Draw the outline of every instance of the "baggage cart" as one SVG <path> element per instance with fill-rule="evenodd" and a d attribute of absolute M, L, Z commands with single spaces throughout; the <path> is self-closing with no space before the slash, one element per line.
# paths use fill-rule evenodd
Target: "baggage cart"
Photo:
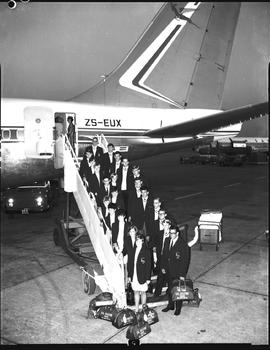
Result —
<path fill-rule="evenodd" d="M 222 212 L 218 210 L 210 210 L 206 209 L 202 211 L 198 222 L 199 242 L 200 246 L 200 250 L 202 250 L 202 245 L 204 244 L 215 245 L 216 247 L 216 251 L 220 250 L 219 249 L 219 245 L 222 240 Z"/>

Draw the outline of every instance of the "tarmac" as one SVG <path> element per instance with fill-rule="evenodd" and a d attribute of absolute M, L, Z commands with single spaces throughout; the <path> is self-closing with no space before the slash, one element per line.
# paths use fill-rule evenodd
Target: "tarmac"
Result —
<path fill-rule="evenodd" d="M 268 261 L 269 242 L 266 238 L 265 231 L 268 227 L 268 165 L 245 165 L 241 167 L 220 167 L 212 165 L 179 164 L 180 153 L 176 152 L 142 160 L 137 162 L 150 181 L 153 192 L 161 197 L 169 211 L 173 214 L 179 223 L 189 224 L 188 237 L 192 238 L 202 209 L 220 209 L 223 213 L 223 240 L 217 252 L 214 245 L 204 245 L 201 251 L 197 242 L 192 248 L 191 262 L 188 274 L 194 282 L 194 287 L 198 288 L 202 298 L 199 308 L 183 307 L 181 316 L 174 316 L 173 311 L 161 312 L 162 306 L 156 307 L 160 321 L 151 326 L 151 333 L 140 339 L 140 344 L 238 344 L 269 345 L 269 308 Z M 25 215 L 17 214 L 11 219 L 2 209 L 1 234 L 1 344 L 127 344 L 126 328 L 118 330 L 108 321 L 96 319 L 87 319 L 88 302 L 101 291 L 97 288 L 94 295 L 89 296 L 83 292 L 81 272 L 78 265 L 58 246 L 53 243 L 53 231 L 55 227 L 55 219 L 62 215 L 65 204 L 65 194 L 61 194 L 57 205 L 48 212 Z"/>

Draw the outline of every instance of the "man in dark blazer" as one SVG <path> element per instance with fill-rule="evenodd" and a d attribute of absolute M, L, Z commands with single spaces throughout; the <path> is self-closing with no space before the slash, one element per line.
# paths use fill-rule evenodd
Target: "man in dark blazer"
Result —
<path fill-rule="evenodd" d="M 99 193 L 102 200 L 104 197 L 105 196 L 110 196 L 112 187 L 111 188 L 110 181 L 111 181 L 110 178 L 106 177 L 105 176 L 102 180 L 102 183 L 100 187 L 100 193 Z"/>
<path fill-rule="evenodd" d="M 112 171 L 113 173 L 117 173 L 118 170 L 121 166 L 122 159 L 122 155 L 119 151 L 115 151 L 117 152 L 114 152 L 114 163 Z"/>
<path fill-rule="evenodd" d="M 121 191 L 119 191 L 117 187 L 113 187 L 112 185 L 111 190 L 111 196 L 110 194 L 111 203 L 112 203 L 116 204 L 117 210 L 121 209 L 125 210 L 125 206 L 123 197 Z"/>
<path fill-rule="evenodd" d="M 92 145 L 86 147 L 85 152 L 88 151 L 90 151 L 94 156 L 95 160 L 99 162 L 100 164 L 102 161 L 102 156 L 104 152 L 102 147 L 98 146 L 98 139 L 97 137 L 93 137 L 92 141 Z"/>
<path fill-rule="evenodd" d="M 112 203 L 111 202 L 108 206 L 109 215 L 108 215 L 104 218 L 107 226 L 110 230 L 112 230 L 112 226 L 116 221 L 117 217 L 116 219 L 116 205 Z"/>
<path fill-rule="evenodd" d="M 89 151 L 87 151 L 83 157 L 82 162 L 81 160 L 80 166 L 79 173 L 83 181 L 86 185 L 89 192 L 89 185 L 91 177 L 94 172 L 94 162 L 95 164 L 94 158 L 91 152 Z"/>
<path fill-rule="evenodd" d="M 156 297 L 160 295 L 162 291 L 162 287 L 166 284 L 167 278 L 166 272 L 162 271 L 162 263 L 166 257 L 166 255 L 164 258 L 164 255 L 166 244 L 167 239 L 171 237 L 170 236 L 169 234 L 171 225 L 171 221 L 167 219 L 166 219 L 161 222 L 160 221 L 159 230 L 157 233 L 157 237 L 155 245 L 155 249 L 157 257 L 156 272 L 157 270 L 157 281 L 155 290 L 154 295 Z M 163 212 L 162 209 L 161 212 Z"/>
<path fill-rule="evenodd" d="M 138 229 L 143 231 L 144 235 L 146 235 L 146 234 L 149 229 L 149 223 L 150 213 L 152 209 L 152 199 L 149 194 L 148 188 L 143 186 L 142 188 L 141 186 L 141 198 L 135 201 L 133 207 L 131 215 L 131 222 L 138 227 Z"/>
<path fill-rule="evenodd" d="M 125 205 L 125 207 L 128 211 L 128 194 L 130 189 L 132 178 L 132 172 L 131 168 L 129 164 L 129 160 L 127 157 L 123 157 L 121 166 L 117 171 L 118 179 L 118 185 L 120 189 L 123 196 L 124 201 Z"/>
<path fill-rule="evenodd" d="M 189 267 L 190 257 L 190 248 L 185 240 L 179 236 L 179 232 L 177 226 L 172 226 L 170 229 L 170 244 L 165 246 L 164 254 L 164 258 L 162 261 L 161 269 L 164 269 L 167 275 L 168 285 L 168 299 L 169 297 L 168 305 L 161 311 L 166 312 L 170 310 L 174 310 L 174 306 L 171 293 L 172 285 L 173 280 L 178 279 L 181 277 L 185 278 Z M 180 315 L 182 306 L 182 300 L 180 300 L 175 302 L 175 311 L 174 315 Z"/>
<path fill-rule="evenodd" d="M 102 172 L 104 177 L 110 177 L 111 174 L 114 170 L 115 165 L 114 150 L 114 146 L 111 142 L 107 145 L 108 151 L 109 152 L 103 153 L 102 158 Z"/>
<path fill-rule="evenodd" d="M 136 203 L 141 197 L 141 193 L 142 181 L 140 178 L 136 178 L 133 186 L 132 185 L 129 192 L 128 201 L 128 213 L 129 221 L 130 221 L 133 214 L 134 207 L 136 207 Z"/>
<path fill-rule="evenodd" d="M 148 225 L 148 230 L 146 239 L 148 243 L 148 247 L 151 247 L 151 249 L 154 245 L 155 235 L 155 231 L 158 226 L 159 218 L 159 211 L 161 208 L 161 202 L 160 197 L 154 197 L 153 200 L 153 205 L 151 211 L 149 212 Z"/>
<path fill-rule="evenodd" d="M 104 198 L 101 198 L 100 193 L 102 182 L 101 174 L 100 169 L 100 164 L 96 162 L 94 168 L 94 173 L 91 177 L 89 183 L 90 192 L 91 192 L 95 195 L 96 201 L 98 206 L 101 206 L 102 200 Z"/>

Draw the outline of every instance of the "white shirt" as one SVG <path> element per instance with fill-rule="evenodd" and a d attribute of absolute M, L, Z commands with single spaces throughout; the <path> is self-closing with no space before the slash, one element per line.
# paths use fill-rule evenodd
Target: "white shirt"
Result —
<path fill-rule="evenodd" d="M 173 247 L 178 238 L 177 236 L 175 239 L 171 239 L 170 241 L 170 245 L 169 249 L 171 249 L 171 247 Z"/>
<path fill-rule="evenodd" d="M 165 231 L 165 229 L 163 235 L 163 240 L 161 254 L 163 254 L 164 244 L 166 238 L 169 237 L 169 231 Z"/>
<path fill-rule="evenodd" d="M 99 184 L 100 184 L 100 174 L 101 173 L 97 172 L 95 174 L 98 180 Z"/>
<path fill-rule="evenodd" d="M 93 146 L 92 144 L 92 148 L 94 156 L 95 156 L 97 148 L 97 146 Z"/>
<path fill-rule="evenodd" d="M 110 153 L 108 152 L 109 157 L 110 161 L 111 164 L 113 161 L 113 153 L 112 152 Z"/>
<path fill-rule="evenodd" d="M 121 190 L 127 190 L 127 178 L 128 166 L 127 168 L 123 167 L 122 175 L 122 179 Z"/>
<path fill-rule="evenodd" d="M 123 250 L 124 242 L 124 228 L 125 222 L 120 221 L 119 224 L 119 228 L 117 240 L 118 246 L 121 252 Z"/>
<path fill-rule="evenodd" d="M 115 163 L 115 173 L 120 166 L 121 164 L 121 161 L 119 161 Z"/>
<path fill-rule="evenodd" d="M 141 191 L 140 190 L 136 190 L 137 198 L 140 198 L 141 196 Z"/>
<path fill-rule="evenodd" d="M 158 211 L 160 210 L 155 210 L 154 216 L 154 220 L 158 220 L 159 216 L 158 215 Z"/>
<path fill-rule="evenodd" d="M 147 202 L 147 198 L 144 198 L 142 199 L 143 203 L 144 210 L 145 210 Z"/>
<path fill-rule="evenodd" d="M 112 203 L 116 203 L 117 201 L 117 199 L 118 195 L 116 196 L 112 196 L 111 201 Z"/>
<path fill-rule="evenodd" d="M 108 186 L 104 186 L 105 188 L 105 190 L 109 195 L 110 185 L 106 185 Z"/>
<path fill-rule="evenodd" d="M 132 244 L 133 248 L 135 244 L 135 237 L 131 237 Z"/>

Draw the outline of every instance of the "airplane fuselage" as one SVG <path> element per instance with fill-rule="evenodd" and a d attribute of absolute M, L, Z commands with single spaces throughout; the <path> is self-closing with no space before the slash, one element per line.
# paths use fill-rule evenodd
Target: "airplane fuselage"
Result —
<path fill-rule="evenodd" d="M 55 142 L 59 134 L 67 132 L 68 125 L 67 121 L 68 115 L 73 117 L 76 130 L 75 150 L 78 157 L 82 157 L 86 146 L 91 144 L 93 135 L 103 134 L 108 142 L 114 143 L 116 149 L 123 153 L 128 152 L 128 156 L 132 160 L 146 157 L 161 153 L 172 151 L 184 146 L 189 148 L 194 142 L 194 137 L 199 135 L 187 135 L 176 138 L 151 138 L 143 135 L 147 131 L 189 120 L 202 118 L 207 115 L 218 113 L 218 110 L 186 109 L 167 109 L 120 107 L 105 106 L 67 102 L 36 100 L 2 99 L 1 106 L 2 116 L 1 120 L 2 176 L 2 187 L 16 186 L 19 180 L 20 184 L 27 184 L 37 180 L 59 177 L 62 173 L 62 169 L 55 169 Z M 214 139 L 229 136 L 235 136 L 241 128 L 241 124 L 201 135 Z"/>

